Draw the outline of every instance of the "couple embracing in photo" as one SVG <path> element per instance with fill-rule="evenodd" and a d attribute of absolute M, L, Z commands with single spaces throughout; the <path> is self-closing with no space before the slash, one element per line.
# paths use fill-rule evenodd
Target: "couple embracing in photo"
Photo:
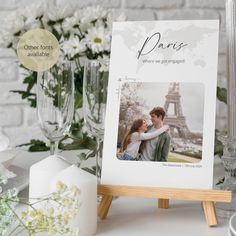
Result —
<path fill-rule="evenodd" d="M 166 125 L 163 125 L 163 121 L 165 116 L 165 110 L 161 107 L 155 107 L 149 113 L 151 117 L 152 125 L 148 128 L 146 121 L 143 119 L 138 119 L 133 122 L 130 129 L 124 139 L 122 144 L 122 148 L 123 154 L 120 159 L 123 160 L 129 160 L 152 161 L 165 162 L 167 161 L 170 145 L 170 134 L 166 131 L 170 128 Z"/>

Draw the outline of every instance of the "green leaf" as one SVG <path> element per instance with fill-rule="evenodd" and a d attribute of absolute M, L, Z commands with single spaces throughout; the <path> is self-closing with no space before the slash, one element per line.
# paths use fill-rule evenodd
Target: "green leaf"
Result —
<path fill-rule="evenodd" d="M 87 160 L 87 156 L 86 153 L 80 153 L 79 155 L 79 159 L 82 160 Z"/>
<path fill-rule="evenodd" d="M 76 91 L 75 94 L 75 105 L 74 103 L 75 110 L 76 110 L 82 107 L 83 103 L 82 105 L 82 94 L 78 91 Z"/>
<path fill-rule="evenodd" d="M 30 104 L 30 106 L 35 108 L 36 106 L 36 94 L 25 91 L 15 90 L 11 90 L 10 92 L 16 93 L 20 94 L 22 99 L 25 100 L 23 99 L 27 99 Z"/>
<path fill-rule="evenodd" d="M 95 141 L 89 137 L 85 137 L 84 139 L 80 140 L 75 140 L 71 143 L 67 144 L 60 143 L 59 148 L 63 150 L 70 150 L 85 149 L 94 150 L 96 147 L 96 141 Z"/>
<path fill-rule="evenodd" d="M 225 177 L 221 177 L 223 178 L 220 178 L 216 184 L 216 185 L 220 185 L 224 183 Z"/>
<path fill-rule="evenodd" d="M 226 105 L 227 103 L 227 89 L 225 88 L 217 87 L 217 97 L 219 100 L 220 101 L 225 103 Z"/>
<path fill-rule="evenodd" d="M 83 131 L 82 132 L 83 123 L 79 122 L 75 122 L 77 123 L 72 123 L 70 130 L 71 138 L 73 139 L 77 139 L 82 140 L 84 136 Z"/>
<path fill-rule="evenodd" d="M 52 25 L 56 24 L 56 21 L 50 20 L 46 23 L 50 26 L 54 26 Z"/>
<path fill-rule="evenodd" d="M 222 157 L 223 153 L 223 151 L 224 147 L 222 143 L 218 138 L 218 130 L 215 130 L 215 144 L 214 151 L 214 155 L 219 155 L 219 157 Z"/>
<path fill-rule="evenodd" d="M 34 98 L 28 98 L 28 100 L 30 103 L 30 107 L 36 108 L 36 98 L 32 99 Z"/>
<path fill-rule="evenodd" d="M 27 149 L 31 152 L 35 152 L 46 151 L 50 150 L 50 149 L 44 142 L 39 140 L 33 140 L 35 139 L 31 140 L 29 141 L 31 142 L 20 145 L 18 145 L 18 147 L 27 146 L 29 146 L 29 149 Z"/>
<path fill-rule="evenodd" d="M 96 175 L 96 167 L 89 168 L 86 167 L 82 168 L 82 169 L 91 174 Z"/>
<path fill-rule="evenodd" d="M 46 146 L 36 145 L 31 145 L 28 150 L 31 152 L 42 152 L 50 150 L 50 148 Z"/>
<path fill-rule="evenodd" d="M 30 92 L 31 90 L 37 82 L 37 72 L 32 72 L 30 75 L 25 78 L 23 82 L 24 84 L 28 84 L 27 87 L 27 92 Z"/>
<path fill-rule="evenodd" d="M 75 90 L 79 92 L 81 95 L 83 92 L 83 72 L 84 68 L 82 66 L 81 69 L 75 71 L 74 75 L 75 79 Z"/>
<path fill-rule="evenodd" d="M 52 34 L 56 37 L 59 42 L 61 37 L 61 36 L 56 29 L 52 27 Z"/>

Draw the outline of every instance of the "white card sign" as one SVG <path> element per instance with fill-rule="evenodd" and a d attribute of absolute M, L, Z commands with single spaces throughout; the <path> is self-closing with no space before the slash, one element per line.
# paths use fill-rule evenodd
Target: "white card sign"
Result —
<path fill-rule="evenodd" d="M 103 157 L 102 177 L 101 184 L 137 186 L 187 188 L 198 188 L 207 189 L 212 188 L 213 176 L 214 144 L 215 116 L 217 72 L 218 44 L 219 22 L 215 20 L 202 20 L 200 21 L 169 21 L 135 22 L 118 22 L 113 24 L 113 31 L 110 66 Z"/>

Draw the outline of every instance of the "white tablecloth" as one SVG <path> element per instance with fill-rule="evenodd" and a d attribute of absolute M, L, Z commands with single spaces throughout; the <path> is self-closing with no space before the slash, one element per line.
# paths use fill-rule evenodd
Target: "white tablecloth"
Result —
<path fill-rule="evenodd" d="M 113 201 L 106 220 L 98 220 L 98 225 L 97 236 L 167 236 L 228 236 L 228 220 L 223 219 L 219 219 L 219 223 L 217 227 L 208 228 L 200 202 L 170 201 L 170 209 L 157 209 L 157 200 L 153 199 L 134 198 L 126 197 L 120 197 Z M 15 159 L 13 164 L 22 168 L 27 169 L 34 163 L 42 159 L 48 155 L 48 153 L 30 153 L 22 150 Z M 76 156 L 77 152 L 66 152 L 62 154 L 66 159 L 72 163 L 76 160 Z M 223 174 L 223 169 L 218 160 L 214 169 L 215 179 Z M 22 197 L 27 195 L 27 189 L 21 193 Z"/>

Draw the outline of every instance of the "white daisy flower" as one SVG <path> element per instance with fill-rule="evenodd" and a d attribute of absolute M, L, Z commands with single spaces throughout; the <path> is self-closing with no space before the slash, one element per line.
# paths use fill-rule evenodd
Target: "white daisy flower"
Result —
<path fill-rule="evenodd" d="M 72 16 L 74 17 L 69 17 L 64 20 L 62 24 L 62 27 L 65 32 L 72 32 L 74 31 L 74 27 L 78 22 L 76 18 L 77 17 Z"/>
<path fill-rule="evenodd" d="M 10 15 L 10 16 L 6 18 L 5 23 L 7 23 L 6 25 L 6 29 L 9 33 L 10 34 L 14 34 L 19 32 L 23 30 L 24 30 L 24 25 L 25 25 L 24 21 L 24 17 L 22 15 L 21 16 L 17 10 L 15 13 Z"/>
<path fill-rule="evenodd" d="M 31 29 L 41 28 L 40 27 L 41 25 L 40 21 L 30 17 L 31 18 L 27 18 L 25 21 L 25 30 L 27 31 Z"/>
<path fill-rule="evenodd" d="M 83 9 L 80 14 L 80 29 L 83 31 L 87 31 L 91 28 L 94 27 L 94 22 L 103 21 L 101 20 L 105 18 L 106 18 L 107 14 L 107 10 L 106 10 L 99 6 L 95 6 L 97 7 L 88 7 Z M 104 23 L 102 22 L 102 26 L 104 26 Z"/>
<path fill-rule="evenodd" d="M 79 27 L 82 32 L 86 32 L 93 27 L 93 25 L 90 21 L 86 21 L 82 20 L 79 26 Z"/>
<path fill-rule="evenodd" d="M 98 28 L 94 27 L 90 29 L 89 29 L 87 34 L 85 37 L 85 39 L 87 43 L 88 48 L 89 48 L 93 51 L 91 52 L 97 53 L 110 50 L 110 46 L 111 38 L 110 32 L 108 32 L 104 27 L 100 27 Z"/>
<path fill-rule="evenodd" d="M 85 51 L 86 49 L 85 41 L 83 40 L 80 41 L 78 36 L 73 36 L 75 37 L 71 37 L 69 40 L 65 41 L 62 42 L 61 45 L 63 52 L 71 58 L 75 56 L 75 55 Z"/>
<path fill-rule="evenodd" d="M 73 17 L 75 17 L 77 22 L 80 22 L 83 16 L 82 11 L 81 10 L 77 10 L 76 12 L 75 10 Z"/>
<path fill-rule="evenodd" d="M 99 56 L 98 59 L 99 63 L 100 61 L 101 66 L 99 70 L 101 72 L 108 72 L 109 70 L 109 57 L 105 55 L 102 57 Z"/>
<path fill-rule="evenodd" d="M 63 35 L 62 34 L 61 24 L 59 23 L 55 23 L 53 26 L 54 30 L 55 29 L 59 35 Z"/>
<path fill-rule="evenodd" d="M 100 19 L 96 21 L 95 26 L 96 28 L 103 27 L 104 27 L 104 22 Z"/>
<path fill-rule="evenodd" d="M 63 19 L 72 15 L 72 8 L 68 6 L 67 6 L 63 8 L 61 7 L 63 6 L 59 6 L 55 7 L 55 6 L 51 8 L 46 12 L 45 17 L 46 20 L 57 21 Z"/>
<path fill-rule="evenodd" d="M 99 6 L 95 6 L 97 7 L 90 7 L 84 8 L 82 12 L 83 16 L 81 21 L 84 21 L 91 22 L 95 20 L 102 19 L 106 17 L 107 17 L 108 11 L 103 8 Z"/>
<path fill-rule="evenodd" d="M 13 43 L 15 37 L 13 36 L 14 35 L 5 30 L 2 30 L 0 34 L 1 35 L 0 40 L 0 47 L 7 47 L 11 44 Z"/>
<path fill-rule="evenodd" d="M 43 15 L 45 11 L 45 9 L 42 3 L 39 3 L 34 5 L 28 6 L 22 11 L 22 15 L 26 18 L 30 18 L 34 19 L 38 17 Z"/>

